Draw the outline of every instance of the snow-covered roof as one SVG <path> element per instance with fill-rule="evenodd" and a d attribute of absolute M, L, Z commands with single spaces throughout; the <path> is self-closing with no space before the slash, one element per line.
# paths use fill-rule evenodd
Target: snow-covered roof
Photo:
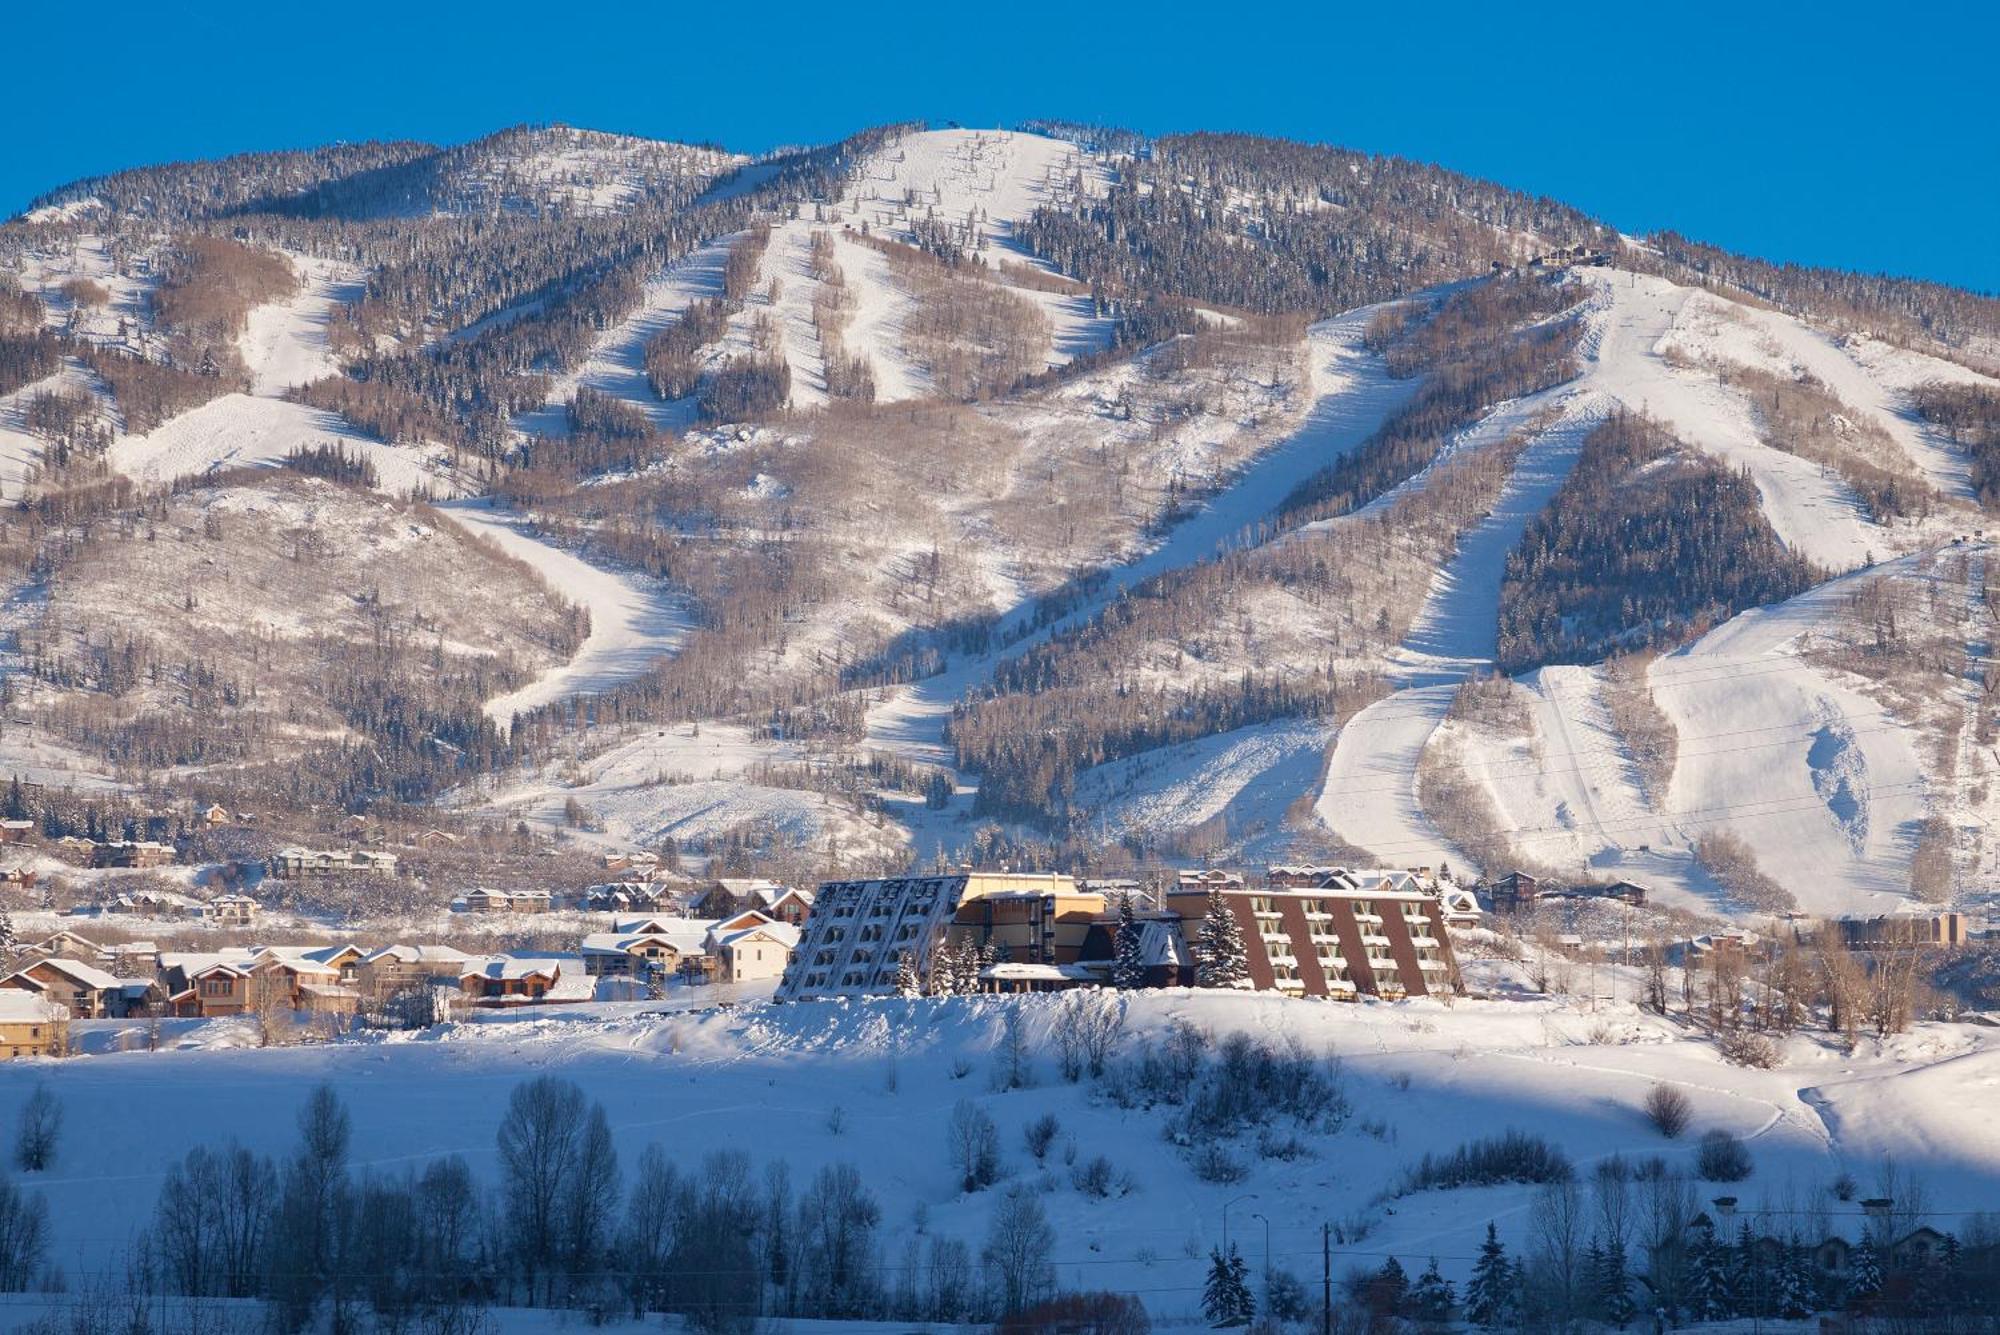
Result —
<path fill-rule="evenodd" d="M 467 961 L 459 977 L 479 977 L 496 980 L 519 980 L 537 976 L 555 979 L 560 975 L 560 961 L 546 958 L 523 958 L 508 956 L 495 956 Z"/>
<path fill-rule="evenodd" d="M 1074 964 L 1064 965 L 1006 962 L 993 964 L 981 970 L 979 977 L 999 981 L 1065 981 L 1088 982 L 1096 980 L 1097 975 L 1083 965 Z"/>
<path fill-rule="evenodd" d="M 799 932 L 788 924 L 780 923 L 761 923 L 731 931 L 712 934 L 708 944 L 712 954 L 731 949 L 737 944 L 757 936 L 763 936 L 789 949 L 794 949 L 798 943 Z"/>
<path fill-rule="evenodd" d="M 126 981 L 104 970 L 83 962 L 58 956 L 39 960 L 16 973 L 25 973 L 36 968 L 42 968 L 61 973 L 83 987 L 96 991 L 118 990 Z"/>
<path fill-rule="evenodd" d="M 393 944 L 376 949 L 364 956 L 365 964 L 387 959 L 406 964 L 435 964 L 457 966 L 464 964 L 471 956 L 450 946 L 417 944 Z"/>
<path fill-rule="evenodd" d="M 35 993 L 12 988 L 0 988 L 0 1022 L 12 1023 L 29 1022 L 44 1022 L 54 1018 L 68 1018 L 67 1007 L 45 1001 Z"/>
<path fill-rule="evenodd" d="M 1193 964 L 1193 957 L 1183 934 L 1176 924 L 1158 920 L 1140 922 L 1140 951 L 1143 964 L 1148 968 L 1167 966 L 1186 966 Z"/>
<path fill-rule="evenodd" d="M 634 933 L 606 932 L 588 934 L 582 938 L 580 949 L 585 955 L 622 955 L 649 943 L 665 945 L 679 954 L 702 953 L 705 933 L 682 933 L 650 932 Z"/>

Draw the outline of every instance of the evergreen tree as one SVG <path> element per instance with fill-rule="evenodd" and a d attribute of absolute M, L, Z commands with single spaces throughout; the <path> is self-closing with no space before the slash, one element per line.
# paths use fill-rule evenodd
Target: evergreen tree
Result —
<path fill-rule="evenodd" d="M 1717 1244 L 1711 1232 L 1702 1228 L 1697 1233 L 1689 1255 L 1689 1305 L 1691 1316 L 1700 1321 L 1724 1320 L 1731 1315 L 1727 1248 Z"/>
<path fill-rule="evenodd" d="M 18 938 L 10 912 L 0 907 L 0 955 L 11 956 L 18 948 Z"/>
<path fill-rule="evenodd" d="M 1247 948 L 1237 919 L 1219 889 L 1211 889 L 1203 922 L 1198 934 L 1200 945 L 1196 950 L 1197 986 L 1213 988 L 1235 986 L 1248 980 Z"/>
<path fill-rule="evenodd" d="M 935 996 L 950 996 L 956 994 L 959 973 L 955 950 L 949 940 L 940 942 L 933 952 L 930 967 L 930 993 Z"/>
<path fill-rule="evenodd" d="M 1775 1277 L 1767 1272 L 1765 1260 L 1752 1235 L 1749 1223 L 1747 1218 L 1739 1223 L 1738 1234 L 1729 1259 L 1728 1275 L 1732 1314 L 1762 1317 L 1769 1314 L 1768 1305 L 1774 1295 Z"/>
<path fill-rule="evenodd" d="M 1615 1238 L 1605 1247 L 1594 1247 L 1593 1266 L 1590 1274 L 1592 1304 L 1600 1320 L 1621 1329 L 1630 1324 L 1636 1315 L 1626 1254 L 1623 1244 Z"/>
<path fill-rule="evenodd" d="M 1367 1299 L 1370 1310 L 1384 1317 L 1402 1316 L 1408 1308 L 1410 1301 L 1410 1284 L 1405 1271 L 1396 1258 L 1391 1255 L 1367 1283 Z"/>
<path fill-rule="evenodd" d="M 1504 1245 L 1499 1242 L 1494 1224 L 1490 1222 L 1466 1291 L 1466 1317 L 1472 1324 L 1483 1330 L 1499 1330 L 1512 1324 L 1513 1268 L 1505 1253 Z"/>
<path fill-rule="evenodd" d="M 1247 1324 L 1255 1314 L 1255 1301 L 1247 1281 L 1247 1267 L 1233 1243 L 1226 1255 L 1220 1248 L 1212 1249 L 1210 1270 L 1204 1286 L 1202 1305 L 1205 1316 L 1216 1326 Z"/>
<path fill-rule="evenodd" d="M 12 820 L 27 819 L 30 815 L 21 781 L 17 774 L 11 780 L 5 806 L 5 818 Z"/>
<path fill-rule="evenodd" d="M 1130 990 L 1142 988 L 1145 983 L 1146 970 L 1141 948 L 1142 931 L 1135 917 L 1131 895 L 1127 893 L 1120 896 L 1115 941 L 1115 958 L 1111 979 L 1116 988 Z"/>
<path fill-rule="evenodd" d="M 1815 1310 L 1815 1285 L 1808 1258 L 1804 1248 L 1795 1243 L 1786 1247 L 1780 1262 L 1777 1280 L 1777 1292 L 1773 1307 L 1777 1316 L 1793 1320 L 1805 1318 Z"/>
<path fill-rule="evenodd" d="M 899 995 L 906 997 L 915 997 L 921 995 L 921 986 L 914 957 L 911 952 L 906 951 L 899 953 L 897 965 L 896 988 Z"/>
<path fill-rule="evenodd" d="M 1881 1293 L 1884 1269 L 1877 1242 L 1870 1238 L 1854 1254 L 1847 1295 L 1847 1306 L 1851 1309 L 1866 1307 Z"/>
<path fill-rule="evenodd" d="M 1416 1320 L 1428 1326 L 1442 1326 L 1449 1322 L 1456 1303 L 1456 1294 L 1450 1282 L 1443 1277 L 1439 1269 L 1437 1258 L 1432 1257 L 1411 1291 L 1409 1301 L 1412 1314 Z"/>

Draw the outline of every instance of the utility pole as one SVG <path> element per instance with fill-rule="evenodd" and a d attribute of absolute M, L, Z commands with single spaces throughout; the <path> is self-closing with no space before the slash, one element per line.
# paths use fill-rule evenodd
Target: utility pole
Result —
<path fill-rule="evenodd" d="M 1323 1220 L 1322 1227 L 1323 1255 L 1323 1292 L 1322 1335 L 1331 1335 L 1332 1328 L 1331 1315 L 1331 1277 L 1330 1224 Z"/>

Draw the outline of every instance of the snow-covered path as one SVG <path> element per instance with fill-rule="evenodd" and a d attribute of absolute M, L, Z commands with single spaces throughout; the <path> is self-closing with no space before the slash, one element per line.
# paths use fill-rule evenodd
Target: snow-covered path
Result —
<path fill-rule="evenodd" d="M 252 393 L 266 397 L 282 396 L 288 389 L 334 374 L 339 368 L 328 344 L 328 325 L 334 306 L 356 300 L 363 288 L 363 279 L 357 270 L 331 261 L 299 256 L 290 257 L 301 278 L 300 290 L 292 298 L 255 307 L 249 313 L 237 346 L 252 379 Z"/>
<path fill-rule="evenodd" d="M 1702 371 L 1677 369 L 1662 356 L 1661 347 L 1695 290 L 1644 275 L 1618 270 L 1589 270 L 1583 275 L 1611 305 L 1602 327 L 1602 344 L 1592 355 L 1591 386 L 1663 422 L 1679 439 L 1736 467 L 1746 467 L 1759 491 L 1765 516 L 1785 546 L 1831 571 L 1847 571 L 1896 549 L 1887 530 L 1869 520 L 1845 482 L 1816 464 L 1763 443 L 1755 416 L 1742 397 Z"/>
<path fill-rule="evenodd" d="M 1159 574 L 1206 559 L 1272 512 L 1299 482 L 1364 441 L 1415 391 L 1416 381 L 1395 381 L 1384 372 L 1380 359 L 1362 348 L 1362 334 L 1375 308 L 1365 308 L 1316 325 L 1309 334 L 1309 361 L 1315 398 L 1304 423 L 1294 434 L 1258 457 L 1232 484 L 1171 530 L 1145 555 L 1108 573 L 1092 595 L 1062 619 L 1025 635 L 1035 607 L 1025 603 L 1003 621 L 999 637 L 1007 648 L 957 660 L 942 673 L 896 689 L 868 712 L 866 736 L 870 745 L 927 763 L 949 762 L 942 731 L 954 703 L 972 687 L 989 678 L 997 665 L 1062 631 L 1085 623 L 1123 591 Z"/>
<path fill-rule="evenodd" d="M 483 501 L 440 505 L 440 511 L 470 532 L 494 543 L 503 552 L 532 566 L 559 594 L 590 611 L 591 627 L 587 638 L 568 662 L 549 671 L 530 684 L 486 703 L 486 714 L 505 730 L 516 714 L 575 695 L 596 693 L 641 675 L 657 658 L 675 653 L 693 624 L 684 605 L 642 577 L 606 571 L 526 533 L 521 516 Z"/>
<path fill-rule="evenodd" d="M 657 429 L 670 432 L 684 431 L 695 420 L 691 403 L 662 401 L 654 392 L 645 370 L 644 347 L 656 334 L 678 322 L 692 302 L 722 294 L 723 270 L 734 235 L 700 246 L 646 283 L 640 308 L 600 337 L 583 365 L 573 374 L 555 378 L 543 407 L 516 420 L 517 429 L 544 435 L 562 435 L 568 431 L 564 406 L 580 385 L 599 390 L 642 410 Z"/>

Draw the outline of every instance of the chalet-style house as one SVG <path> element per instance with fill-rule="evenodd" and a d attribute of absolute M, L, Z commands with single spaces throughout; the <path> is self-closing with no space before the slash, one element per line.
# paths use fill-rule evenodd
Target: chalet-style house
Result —
<path fill-rule="evenodd" d="M 523 890 L 511 891 L 482 888 L 466 893 L 462 898 L 463 911 L 470 913 L 547 913 L 555 907 L 554 896 L 547 890 Z"/>
<path fill-rule="evenodd" d="M 780 978 L 791 960 L 799 938 L 798 930 L 788 924 L 767 919 L 760 913 L 740 915 L 731 925 L 717 924 L 704 941 L 704 953 L 715 962 L 714 977 L 721 982 L 738 983 Z"/>
<path fill-rule="evenodd" d="M 0 844 L 15 844 L 29 842 L 35 835 L 38 829 L 37 823 L 30 819 L 10 819 L 0 820 Z"/>
<path fill-rule="evenodd" d="M 438 945 L 398 945 L 380 947 L 364 956 L 356 970 L 357 985 L 364 998 L 380 1000 L 411 987 L 440 987 L 459 988 L 461 975 L 472 957 L 454 948 Z"/>
<path fill-rule="evenodd" d="M 1541 880 L 1526 872 L 1516 870 L 1491 882 L 1488 888 L 1490 902 L 1495 912 L 1509 912 L 1532 905 L 1542 896 Z"/>
<path fill-rule="evenodd" d="M 174 864 L 176 852 L 172 844 L 145 840 L 121 840 L 93 844 L 89 864 L 95 868 L 154 868 Z"/>
<path fill-rule="evenodd" d="M 561 959 L 540 959 L 510 955 L 491 955 L 485 959 L 472 959 L 458 974 L 458 985 L 472 1005 L 522 1005 L 536 1001 L 590 1001 L 595 990 L 587 976 L 564 977 Z"/>
<path fill-rule="evenodd" d="M 79 1019 L 118 1019 L 147 1014 L 149 1006 L 164 1000 L 164 995 L 153 978 L 121 978 L 82 960 L 50 956 L 33 962 L 0 979 L 0 989 L 16 989 L 63 1006 L 71 1017 Z"/>
<path fill-rule="evenodd" d="M 217 926 L 241 927 L 254 925 L 261 907 L 252 896 L 239 893 L 226 893 L 209 900 L 203 909 L 203 916 Z"/>
<path fill-rule="evenodd" d="M 9 1058 L 47 1056 L 57 1029 L 66 1024 L 70 1016 L 59 1004 L 51 1003 L 28 991 L 0 987 L 0 1055 Z"/>
<path fill-rule="evenodd" d="M 163 954 L 160 984 L 166 995 L 166 1002 L 175 1016 L 209 1018 L 247 1013 L 254 1008 L 252 993 L 252 966 L 246 955 L 180 954 Z"/>
<path fill-rule="evenodd" d="M 676 918 L 645 918 L 619 924 L 610 932 L 588 934 L 582 940 L 580 949 L 585 972 L 592 976 L 640 976 L 650 972 L 665 976 L 688 973 L 691 960 L 704 976 L 708 970 L 705 945 L 712 923 Z"/>
<path fill-rule="evenodd" d="M 212 829 L 227 825 L 231 819 L 229 811 L 218 803 L 208 806 L 197 813 L 196 819 L 199 824 L 207 828 Z"/>
<path fill-rule="evenodd" d="M 291 879 L 350 874 L 387 876 L 395 874 L 399 862 L 395 854 L 373 849 L 312 850 L 300 848 L 287 848 L 272 856 L 268 864 L 269 874 L 277 878 Z"/>

